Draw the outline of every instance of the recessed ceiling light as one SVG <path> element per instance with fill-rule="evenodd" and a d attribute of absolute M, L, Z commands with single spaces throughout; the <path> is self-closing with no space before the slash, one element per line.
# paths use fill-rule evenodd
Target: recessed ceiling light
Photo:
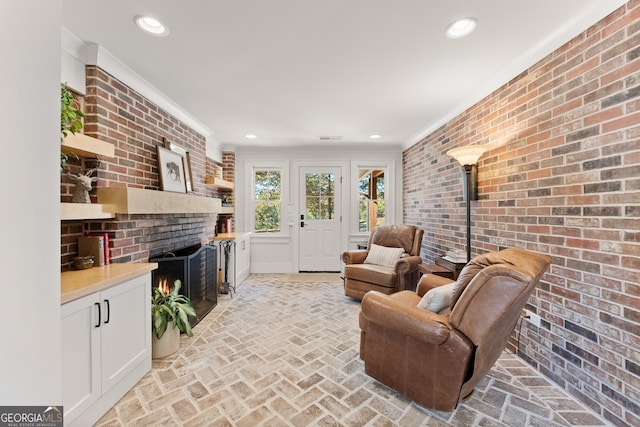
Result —
<path fill-rule="evenodd" d="M 468 17 L 456 20 L 447 27 L 446 32 L 447 37 L 454 39 L 464 37 L 468 35 L 475 30 L 478 22 L 476 18 Z"/>
<path fill-rule="evenodd" d="M 134 18 L 134 21 L 138 27 L 144 31 L 153 35 L 160 36 L 165 36 L 169 34 L 168 28 L 159 21 L 152 17 L 139 15 Z"/>
<path fill-rule="evenodd" d="M 247 134 L 246 133 L 245 138 L 250 139 L 256 139 L 257 137 L 256 135 L 252 134 Z"/>
<path fill-rule="evenodd" d="M 381 137 L 381 135 L 375 134 L 371 135 L 368 137 L 371 139 L 380 139 Z"/>

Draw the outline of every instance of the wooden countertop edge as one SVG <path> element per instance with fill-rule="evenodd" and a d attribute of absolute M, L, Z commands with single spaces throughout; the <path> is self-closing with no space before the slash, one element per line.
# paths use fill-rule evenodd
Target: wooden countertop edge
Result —
<path fill-rule="evenodd" d="M 100 267 L 95 267 L 85 270 L 70 271 L 61 273 L 61 305 L 85 296 L 111 287 L 119 284 L 125 281 L 138 277 L 154 270 L 158 267 L 158 263 L 135 263 L 125 264 L 115 263 Z"/>
<path fill-rule="evenodd" d="M 214 236 L 212 240 L 214 241 L 225 240 L 234 240 L 241 237 L 252 234 L 250 233 L 252 232 L 233 232 L 229 233 L 219 233 L 215 236 Z"/>

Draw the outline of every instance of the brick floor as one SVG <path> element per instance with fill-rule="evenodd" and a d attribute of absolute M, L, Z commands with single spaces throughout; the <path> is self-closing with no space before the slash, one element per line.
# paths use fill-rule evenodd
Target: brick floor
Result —
<path fill-rule="evenodd" d="M 181 347 L 178 352 L 163 359 L 154 360 L 152 370 L 98 422 L 98 426 L 320 426 L 603 426 L 608 425 L 516 356 L 504 352 L 490 373 L 478 385 L 473 394 L 452 413 L 427 410 L 367 376 L 359 356 L 358 302 L 344 296 L 339 274 L 253 274 L 238 287 L 236 295 L 220 295 L 218 306 L 194 328 L 194 338 L 181 337 Z"/>

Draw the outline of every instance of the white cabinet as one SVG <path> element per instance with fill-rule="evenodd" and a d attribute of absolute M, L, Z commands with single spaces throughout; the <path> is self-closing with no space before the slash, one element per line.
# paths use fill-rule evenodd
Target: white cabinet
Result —
<path fill-rule="evenodd" d="M 61 305 L 62 329 L 62 391 L 65 425 L 92 425 L 105 413 L 138 381 L 151 369 L 151 277 L 149 273 Z"/>
<path fill-rule="evenodd" d="M 251 259 L 250 256 L 250 233 L 233 232 L 231 233 L 220 233 L 214 239 L 213 244 L 216 245 L 218 253 L 218 267 L 224 274 L 225 268 L 225 246 L 228 246 L 228 264 L 227 273 L 228 277 L 222 278 L 233 288 L 243 282 L 249 276 Z"/>
<path fill-rule="evenodd" d="M 236 239 L 236 246 L 235 250 L 236 262 L 236 283 L 238 284 L 245 280 L 248 276 L 250 272 L 250 234 L 246 234 Z"/>

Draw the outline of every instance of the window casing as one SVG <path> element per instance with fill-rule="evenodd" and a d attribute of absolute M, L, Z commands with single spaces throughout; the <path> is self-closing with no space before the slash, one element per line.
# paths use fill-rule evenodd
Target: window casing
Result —
<path fill-rule="evenodd" d="M 368 235 L 373 228 L 386 224 L 395 224 L 396 218 L 394 195 L 396 191 L 395 163 L 393 159 L 387 160 L 361 161 L 355 160 L 351 162 L 350 197 L 351 201 L 350 214 L 350 227 L 353 234 Z"/>
<path fill-rule="evenodd" d="M 368 232 L 378 226 L 385 224 L 385 170 L 381 169 L 358 169 L 358 190 L 359 196 L 358 217 L 358 232 Z"/>

